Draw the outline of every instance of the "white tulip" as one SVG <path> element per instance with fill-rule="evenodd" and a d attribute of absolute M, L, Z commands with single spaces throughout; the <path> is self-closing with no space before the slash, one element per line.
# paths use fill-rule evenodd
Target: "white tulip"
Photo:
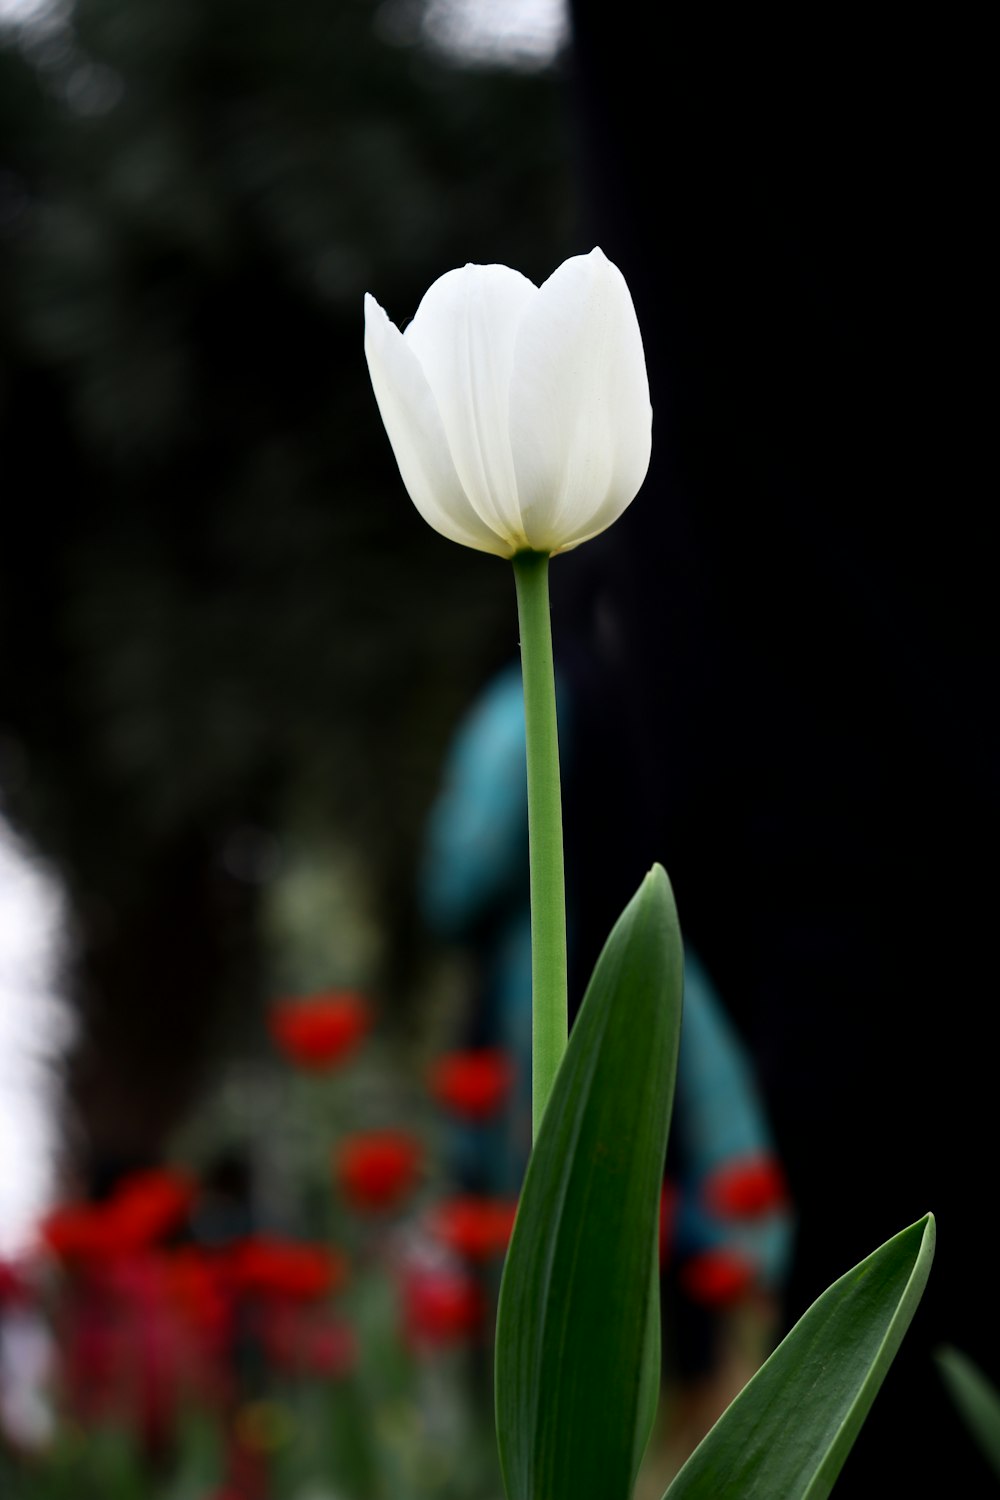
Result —
<path fill-rule="evenodd" d="M 451 540 L 508 558 L 525 549 L 550 554 L 573 548 L 609 527 L 631 503 L 647 472 L 651 439 L 651 410 L 642 341 L 626 279 L 598 248 L 588 255 L 567 259 L 539 288 L 517 271 L 501 265 L 470 265 L 445 273 L 430 288 L 403 334 L 369 294 L 365 300 L 365 350 L 376 399 L 407 491 L 426 522 Z"/>

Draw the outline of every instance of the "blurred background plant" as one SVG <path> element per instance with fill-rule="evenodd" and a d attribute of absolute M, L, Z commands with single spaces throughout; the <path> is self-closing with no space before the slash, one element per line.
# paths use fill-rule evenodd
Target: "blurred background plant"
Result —
<path fill-rule="evenodd" d="M 127 1173 L 103 1198 L 58 1206 L 41 1222 L 39 1246 L 6 1272 L 3 1286 L 4 1496 L 127 1497 L 277 1497 L 495 1497 L 499 1492 L 490 1405 L 489 1357 L 496 1277 L 512 1226 L 514 1202 L 454 1193 L 438 1142 L 446 1121 L 427 1081 L 419 1098 L 411 1081 L 394 1077 L 387 1047 L 368 1035 L 373 1016 L 359 993 L 337 991 L 278 1003 L 269 1016 L 282 1066 L 224 1090 L 176 1136 L 175 1148 L 187 1165 Z M 466 1054 L 438 1058 L 434 1074 L 479 1065 Z M 477 1115 L 483 1133 L 492 1128 L 503 1100 Z M 355 1129 L 365 1119 L 384 1122 L 376 1131 Z"/>
<path fill-rule="evenodd" d="M 417 857 L 444 747 L 459 709 L 513 643 L 506 572 L 441 549 L 400 494 L 361 360 L 361 296 L 372 286 L 403 317 L 445 265 L 500 258 L 540 278 L 567 252 L 576 210 L 560 55 L 566 24 L 559 5 L 513 8 L 501 27 L 477 6 L 381 4 L 24 3 L 0 6 L 0 443 L 7 536 L 0 567 L 0 788 L 5 816 L 32 848 L 31 878 L 63 899 L 72 931 L 59 962 L 33 948 L 45 976 L 2 1003 L 25 1014 L 0 1057 L 6 1182 L 0 1220 L 6 1391 L 35 1391 L 34 1423 L 5 1422 L 3 1496 L 494 1496 L 498 1491 L 489 1402 L 487 1315 L 512 1213 L 511 1201 L 459 1183 L 451 1169 L 453 1132 L 486 1133 L 506 1094 L 503 1058 L 446 1057 L 461 1037 L 465 961 L 427 938 L 417 915 Z M 28 1116 L 10 1082 L 33 1059 L 65 1134 L 58 1165 L 26 1150 Z M 45 1254 L 22 1263 L 23 1238 L 46 1192 L 65 1201 L 47 1222 Z M 433 1101 L 425 1069 L 442 1058 Z M 29 857 L 10 833 L 11 867 Z"/>
<path fill-rule="evenodd" d="M 2 784 L 7 813 L 59 867 L 78 926 L 76 993 L 86 1019 L 73 1094 L 97 1150 L 155 1149 L 223 1045 L 252 1044 L 269 988 L 373 984 L 395 1014 L 411 1003 L 426 948 L 414 917 L 414 854 L 450 723 L 492 659 L 508 649 L 507 579 L 480 558 L 470 568 L 438 546 L 402 498 L 359 360 L 361 294 L 373 285 L 393 308 L 411 310 L 434 273 L 464 259 L 504 259 L 539 277 L 561 256 L 573 227 L 574 200 L 555 31 L 534 38 L 535 59 L 501 36 L 484 60 L 462 52 L 461 7 L 361 3 L 240 6 L 87 0 L 75 6 L 5 7 L 0 36 L 0 426 L 8 531 L 0 577 Z"/>

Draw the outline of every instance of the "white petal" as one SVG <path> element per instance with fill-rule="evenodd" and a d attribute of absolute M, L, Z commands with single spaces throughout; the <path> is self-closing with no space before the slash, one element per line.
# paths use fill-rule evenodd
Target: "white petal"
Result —
<path fill-rule="evenodd" d="M 435 397 L 458 476 L 467 495 L 483 520 L 509 540 L 514 550 L 524 544 L 509 432 L 509 403 L 515 339 L 522 313 L 540 293 L 530 280 L 508 267 L 497 265 L 470 265 L 444 274 L 429 288 L 403 338 L 418 358 Z"/>
<path fill-rule="evenodd" d="M 416 508 L 431 526 L 453 541 L 509 558 L 513 549 L 505 543 L 470 504 L 455 469 L 436 402 L 417 358 L 375 299 L 365 294 L 365 351 L 376 400 L 405 486 Z"/>
<path fill-rule="evenodd" d="M 516 339 L 510 413 L 511 442 L 526 534 L 532 547 L 550 552 L 571 547 L 603 530 L 619 516 L 636 494 L 648 469 L 651 441 L 651 410 L 642 341 L 628 287 L 620 271 L 597 248 L 589 255 L 567 259 L 544 284 L 520 320 Z"/>

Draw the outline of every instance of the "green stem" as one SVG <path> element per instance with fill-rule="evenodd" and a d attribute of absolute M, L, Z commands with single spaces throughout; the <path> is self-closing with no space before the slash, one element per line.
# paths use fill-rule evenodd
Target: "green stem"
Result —
<path fill-rule="evenodd" d="M 525 550 L 513 558 L 519 619 L 526 728 L 532 959 L 532 1091 L 533 1137 L 537 1132 L 567 1041 L 567 975 L 565 897 L 561 797 L 555 688 L 548 586 L 549 555 Z"/>

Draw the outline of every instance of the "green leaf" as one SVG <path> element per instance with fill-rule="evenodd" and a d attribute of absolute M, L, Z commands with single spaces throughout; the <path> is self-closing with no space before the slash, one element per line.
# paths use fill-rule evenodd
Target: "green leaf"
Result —
<path fill-rule="evenodd" d="M 662 1353 L 661 1344 L 659 1226 L 657 1221 L 657 1232 L 654 1240 L 650 1271 L 651 1281 L 646 1332 L 643 1347 L 633 1451 L 633 1482 L 637 1475 L 648 1445 L 658 1411 L 661 1385 Z"/>
<path fill-rule="evenodd" d="M 496 1415 L 500 1459 L 509 1500 L 579 1500 L 582 1495 L 628 1500 L 653 1415 L 658 1377 L 658 1283 L 649 1272 L 658 1233 L 660 1191 L 674 1085 L 681 1013 L 682 947 L 672 893 L 664 871 L 656 865 L 619 919 L 598 961 L 548 1102 L 527 1171 L 501 1288 L 496 1346 Z"/>
<path fill-rule="evenodd" d="M 954 1348 L 944 1347 L 936 1352 L 935 1361 L 953 1400 L 959 1412 L 994 1471 L 1000 1478 L 1000 1394 L 974 1362 Z"/>
<path fill-rule="evenodd" d="M 897 1235 L 837 1281 L 813 1304 L 709 1432 L 673 1481 L 663 1500 L 822 1500 L 829 1495 L 911 1320 L 927 1280 L 935 1242 L 934 1218 L 930 1214 Z"/>

